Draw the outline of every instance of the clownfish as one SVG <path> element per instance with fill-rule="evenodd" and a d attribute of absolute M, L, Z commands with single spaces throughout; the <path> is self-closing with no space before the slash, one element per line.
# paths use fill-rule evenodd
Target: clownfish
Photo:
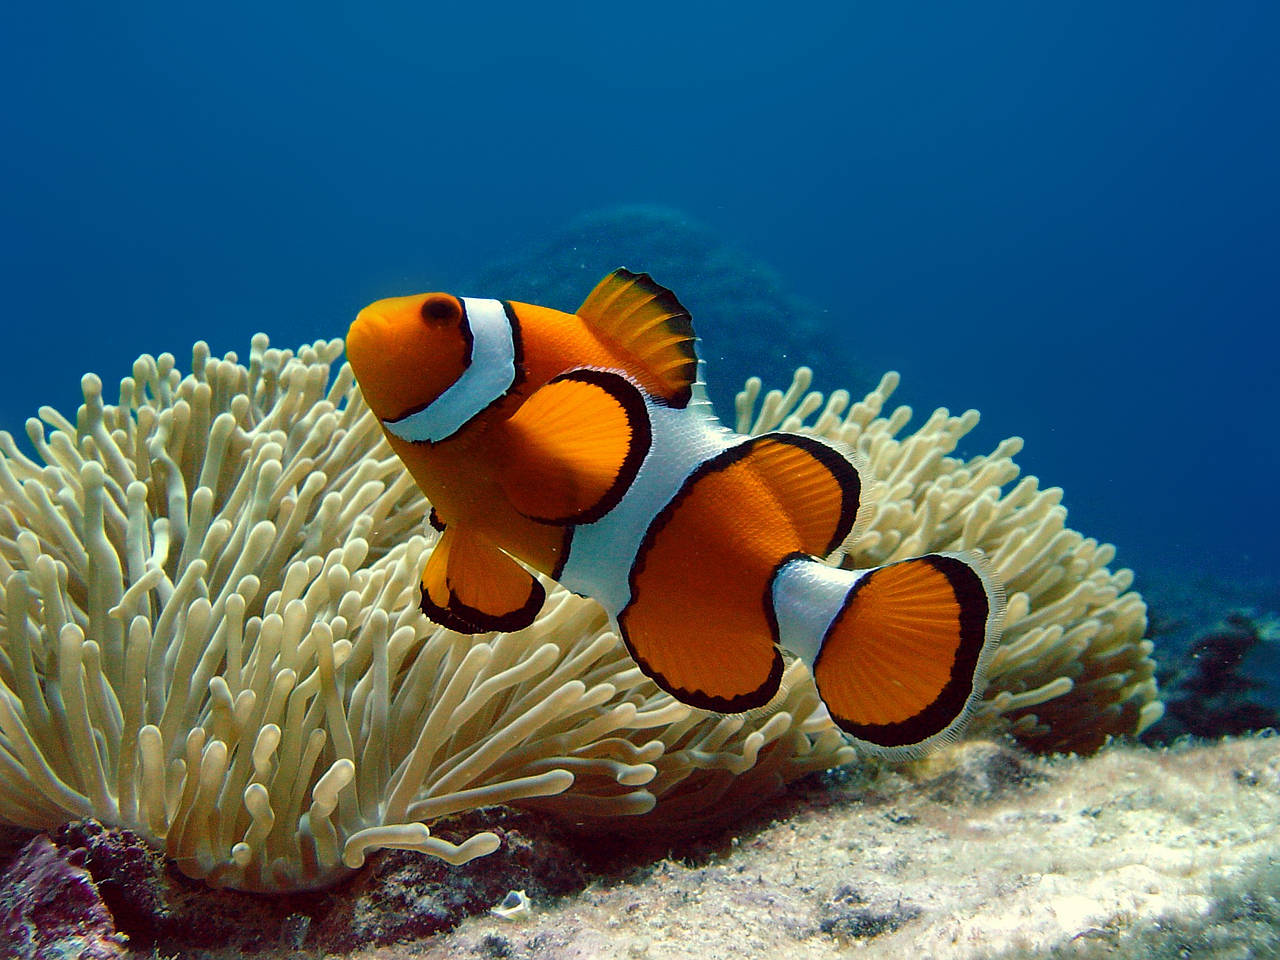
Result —
<path fill-rule="evenodd" d="M 546 597 L 534 570 L 603 605 L 639 668 L 676 699 L 699 708 L 731 714 L 763 707 L 779 692 L 786 650 L 806 661 L 833 722 L 866 749 L 888 756 L 911 756 L 955 735 L 981 692 L 985 667 L 997 643 L 1004 604 L 1002 591 L 980 555 L 937 553 L 865 570 L 847 570 L 823 562 L 858 530 L 866 474 L 856 454 L 831 441 L 795 433 L 737 434 L 718 423 L 704 394 L 691 317 L 675 296 L 647 275 L 619 269 L 603 279 L 574 314 L 523 303 L 432 293 L 379 300 L 359 312 L 346 337 L 347 355 L 360 389 L 391 445 L 433 506 L 429 521 L 441 534 L 421 573 L 421 610 L 435 622 L 462 633 L 518 630 L 532 623 Z"/>

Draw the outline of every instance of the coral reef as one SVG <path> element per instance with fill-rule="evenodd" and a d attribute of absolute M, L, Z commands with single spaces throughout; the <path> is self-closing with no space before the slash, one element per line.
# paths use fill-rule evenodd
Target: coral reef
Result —
<path fill-rule="evenodd" d="M 934 960 L 1032 960 L 1036 958 L 1273 958 L 1280 955 L 1280 737 L 1252 738 L 1162 750 L 1119 744 L 1088 758 L 1011 756 L 1009 749 L 975 741 L 948 748 L 929 766 L 854 770 L 843 785 L 837 779 L 799 785 L 755 823 L 740 826 L 716 852 L 693 857 L 684 850 L 618 882 L 594 885 L 575 897 L 534 901 L 531 917 L 519 925 L 480 915 L 465 921 L 455 932 L 409 948 L 423 959 L 489 955 L 484 944 L 500 937 L 507 957 L 529 960 L 579 956 L 625 956 L 662 960 L 688 957 L 695 941 L 699 957 L 784 957 L 807 960 L 853 955 L 871 960 L 928 957 Z M 939 779 L 961 767 L 974 784 L 1005 782 L 998 790 L 939 799 Z M 1009 782 L 1003 772 L 1016 764 L 1027 774 Z M 379 956 L 364 950 L 351 960 Z"/>
<path fill-rule="evenodd" d="M 325 890 L 264 897 L 255 893 L 213 889 L 166 868 L 164 856 L 131 832 L 108 828 L 93 820 L 72 822 L 49 837 L 38 836 L 16 860 L 0 869 L 0 931 L 8 924 L 11 936 L 4 943 L 31 944 L 24 956 L 46 957 L 54 940 L 72 947 L 104 942 L 113 950 L 127 943 L 132 953 L 189 956 L 194 952 L 265 953 L 303 945 L 327 954 L 378 944 L 424 938 L 452 928 L 468 916 L 488 910 L 518 885 L 539 901 L 580 890 L 588 884 L 588 866 L 581 851 L 547 818 L 506 808 L 488 808 L 440 828 L 460 840 L 482 828 L 495 831 L 503 839 L 500 851 L 459 866 L 412 851 L 390 851 L 346 883 Z"/>
<path fill-rule="evenodd" d="M 1193 641 L 1187 650 L 1179 656 L 1173 656 L 1164 664 L 1167 675 L 1164 680 L 1166 711 L 1163 719 L 1145 734 L 1144 738 L 1154 742 L 1165 742 L 1183 734 L 1209 738 L 1241 734 L 1266 728 L 1280 728 L 1280 710 L 1258 699 L 1257 695 L 1267 684 L 1249 675 L 1244 665 L 1251 652 L 1263 646 L 1273 646 L 1280 638 L 1280 621 L 1256 616 L 1242 611 L 1227 613 L 1222 623 Z"/>
<path fill-rule="evenodd" d="M 1143 569 L 1138 582 L 1149 609 L 1149 636 L 1154 642 L 1159 665 L 1157 677 L 1167 709 L 1163 718 L 1142 734 L 1147 743 L 1167 743 L 1186 733 L 1211 738 L 1280 725 L 1280 626 L 1280 579 L 1212 563 L 1187 568 L 1185 559 L 1178 558 Z"/>
<path fill-rule="evenodd" d="M 99 897 L 96 887 L 84 867 L 75 863 L 45 836 L 38 836 L 28 844 L 0 878 L 0 943 L 4 944 L 5 956 L 21 960 L 46 960 L 53 957 L 75 957 L 79 960 L 124 960 L 126 938 L 117 932 L 111 912 Z"/>
<path fill-rule="evenodd" d="M 792 663 L 775 703 L 751 714 L 718 717 L 675 703 L 635 669 L 598 606 L 554 588 L 539 620 L 522 632 L 471 639 L 434 626 L 418 614 L 413 591 L 430 540 L 419 535 L 428 506 L 386 446 L 345 365 L 333 370 L 341 342 L 321 342 L 294 353 L 273 349 L 259 336 L 246 366 L 196 345 L 191 373 L 182 377 L 169 355 L 141 358 L 110 405 L 97 378 L 87 375 L 75 424 L 48 407 L 26 425 L 35 460 L 0 432 L 0 820 L 39 829 L 90 816 L 137 832 L 193 877 L 243 889 L 297 890 L 330 884 L 362 864 L 367 851 L 384 846 L 420 850 L 456 864 L 497 849 L 500 837 L 486 829 L 453 841 L 432 834 L 427 823 L 488 804 L 516 803 L 617 830 L 697 824 L 722 818 L 806 773 L 849 762 L 854 753 L 825 717 L 804 667 Z M 1132 574 L 1106 570 L 1113 551 L 1065 528 L 1059 492 L 1016 477 L 1017 439 L 963 462 L 949 455 L 978 415 L 937 413 L 902 438 L 910 410 L 878 415 L 897 381 L 891 374 L 862 402 L 808 393 L 809 372 L 801 371 L 788 391 L 761 396 L 755 381 L 739 400 L 739 418 L 749 429 L 796 428 L 834 435 L 862 451 L 882 495 L 848 561 L 868 564 L 933 549 L 983 548 L 1009 587 L 1008 627 L 979 720 L 1041 750 L 1094 750 L 1107 735 L 1138 732 L 1159 715 L 1141 599 L 1128 589 Z"/>
<path fill-rule="evenodd" d="M 349 881 L 324 891 L 268 897 L 210 888 L 162 869 L 159 857 L 124 834 L 82 822 L 57 834 L 61 859 L 84 863 L 102 896 L 73 901 L 91 917 L 106 903 L 135 956 L 225 960 L 247 954 L 287 958 L 354 952 L 351 958 L 497 956 L 538 960 L 571 956 L 685 957 L 695 936 L 705 957 L 777 956 L 825 958 L 854 948 L 868 957 L 932 956 L 940 960 L 1085 956 L 1280 956 L 1277 904 L 1280 899 L 1280 737 L 1252 737 L 1164 749 L 1116 745 L 1092 757 L 1036 757 L 1003 741 L 963 742 L 906 767 L 866 763 L 806 778 L 730 828 L 693 841 L 585 838 L 531 814 L 489 808 L 443 828 L 459 839 L 483 826 L 503 835 L 502 850 L 457 868 L 410 851 L 391 851 Z M 526 890 L 531 906 L 509 921 L 491 911 L 512 888 Z"/>

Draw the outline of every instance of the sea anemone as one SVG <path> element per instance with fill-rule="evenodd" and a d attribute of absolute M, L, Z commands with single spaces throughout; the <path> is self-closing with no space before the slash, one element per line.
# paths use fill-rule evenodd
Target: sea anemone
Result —
<path fill-rule="evenodd" d="M 186 874 L 238 888 L 282 890 L 323 886 L 359 866 L 373 847 L 409 847 L 458 863 L 494 850 L 498 837 L 483 831 L 456 845 L 431 835 L 427 823 L 492 802 L 534 805 L 574 819 L 629 817 L 636 823 L 688 823 L 715 817 L 807 772 L 849 762 L 855 755 L 826 717 L 803 665 L 791 663 L 776 702 L 753 714 L 719 717 L 678 704 L 639 673 L 597 605 L 549 585 L 548 603 L 535 623 L 519 633 L 466 637 L 432 625 L 416 610 L 416 576 L 433 540 L 421 533 L 429 506 L 386 445 L 345 364 L 332 371 L 343 344 L 325 340 L 293 352 L 254 337 L 248 367 L 197 344 L 186 377 L 168 355 L 139 358 L 113 406 L 90 374 L 75 424 L 46 406 L 26 425 L 34 459 L 0 431 L 0 820 L 40 829 L 88 816 L 135 831 L 167 852 Z M 862 564 L 935 548 L 983 547 L 1010 588 L 1009 625 L 978 722 L 1004 726 L 1037 749 L 1093 749 L 1108 734 L 1133 733 L 1159 716 L 1142 606 L 1127 573 L 1106 571 L 1112 551 L 1065 529 L 1057 495 L 1026 479 L 1008 492 L 1017 440 L 965 463 L 947 456 L 977 417 L 938 415 L 900 441 L 909 411 L 877 416 L 897 377 L 848 410 L 848 395 L 814 399 L 803 370 L 786 394 L 771 394 L 753 417 L 758 382 L 739 399 L 740 420 L 757 430 L 775 423 L 841 437 L 864 451 L 883 491 L 869 532 L 846 558 Z"/>

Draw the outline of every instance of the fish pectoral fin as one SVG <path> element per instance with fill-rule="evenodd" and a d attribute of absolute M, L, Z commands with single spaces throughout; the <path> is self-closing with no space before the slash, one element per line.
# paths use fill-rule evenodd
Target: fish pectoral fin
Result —
<path fill-rule="evenodd" d="M 597 520 L 616 505 L 634 479 L 651 443 L 651 429 L 644 399 L 638 388 L 624 377 L 614 372 L 583 368 L 563 373 L 540 388 L 503 424 L 509 461 L 500 482 L 512 505 L 525 516 L 545 523 L 580 524 Z"/>
<path fill-rule="evenodd" d="M 682 409 L 689 404 L 698 371 L 695 335 L 689 313 L 670 290 L 658 284 L 648 275 L 619 268 L 602 279 L 576 312 L 599 336 L 632 357 L 648 372 L 658 386 L 658 395 L 671 406 Z"/>
<path fill-rule="evenodd" d="M 812 667 L 817 689 L 836 724 L 873 752 L 898 758 L 918 755 L 935 742 L 954 738 L 982 690 L 986 663 L 997 642 L 1003 614 L 1003 593 L 976 554 L 934 554 L 884 565 L 861 574 L 828 627 Z"/>
<path fill-rule="evenodd" d="M 425 565 L 421 577 L 421 609 L 431 620 L 457 632 L 470 634 L 521 629 L 531 624 L 545 601 L 545 589 L 537 579 L 519 563 L 483 537 L 464 528 L 449 526 L 441 536 Z"/>

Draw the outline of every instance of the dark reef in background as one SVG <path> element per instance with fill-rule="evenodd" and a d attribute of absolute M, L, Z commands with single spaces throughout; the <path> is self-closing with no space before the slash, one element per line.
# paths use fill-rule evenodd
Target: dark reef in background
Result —
<path fill-rule="evenodd" d="M 1268 683 L 1252 675 L 1249 655 L 1275 641 L 1271 636 L 1275 627 L 1255 616 L 1239 611 L 1227 614 L 1219 626 L 1198 637 L 1182 655 L 1171 655 L 1163 662 L 1159 677 L 1166 704 L 1166 715 L 1148 732 L 1146 739 L 1159 742 L 1183 735 L 1212 738 L 1228 735 L 1239 735 L 1267 728 L 1280 729 L 1280 710 L 1264 702 Z"/>
<path fill-rule="evenodd" d="M 1206 569 L 1192 574 L 1185 566 L 1148 564 L 1139 573 L 1137 585 L 1149 607 L 1149 636 L 1154 640 L 1158 682 L 1167 708 L 1163 718 L 1141 736 L 1146 743 L 1166 743 L 1185 735 L 1210 739 L 1280 726 L 1280 583 L 1268 578 L 1249 577 L 1238 572 Z"/>
<path fill-rule="evenodd" d="M 574 312 L 601 277 L 620 266 L 649 273 L 656 281 L 672 290 L 692 315 L 711 397 L 721 419 L 732 425 L 734 396 L 748 376 L 761 375 L 767 387 L 786 387 L 793 369 L 804 364 L 815 369 L 815 388 L 827 391 L 843 387 L 856 394 L 875 385 L 870 374 L 857 366 L 854 353 L 855 333 L 853 322 L 830 317 L 823 309 L 786 291 L 780 278 L 772 269 L 724 243 L 716 234 L 678 211 L 660 206 L 622 205 L 587 213 L 522 253 L 479 272 L 459 288 L 468 295 L 500 297 Z"/>

